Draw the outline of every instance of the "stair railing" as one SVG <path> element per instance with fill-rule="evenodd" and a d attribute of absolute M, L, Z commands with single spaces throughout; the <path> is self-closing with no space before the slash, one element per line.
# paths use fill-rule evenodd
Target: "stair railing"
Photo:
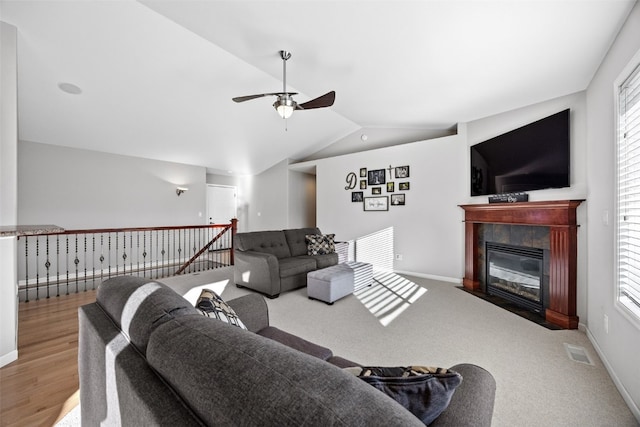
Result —
<path fill-rule="evenodd" d="M 237 227 L 237 220 L 233 218 L 229 224 L 98 229 L 72 230 L 48 234 L 22 236 L 18 237 L 18 289 L 20 299 L 24 301 L 95 289 L 103 280 L 120 275 L 134 275 L 154 279 L 230 266 L 234 264 L 233 242 Z"/>

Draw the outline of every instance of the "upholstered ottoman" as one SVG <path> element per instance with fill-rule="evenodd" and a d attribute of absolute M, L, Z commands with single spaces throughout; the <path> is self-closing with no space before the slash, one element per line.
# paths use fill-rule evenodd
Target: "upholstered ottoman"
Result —
<path fill-rule="evenodd" d="M 337 300 L 353 293 L 357 283 L 358 289 L 370 285 L 372 280 L 372 265 L 359 262 L 347 262 L 307 273 L 307 291 L 309 299 L 314 299 L 322 301 L 328 304 L 332 304 Z"/>

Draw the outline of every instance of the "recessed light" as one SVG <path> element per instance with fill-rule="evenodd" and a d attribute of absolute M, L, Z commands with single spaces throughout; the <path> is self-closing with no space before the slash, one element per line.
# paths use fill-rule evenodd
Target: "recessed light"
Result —
<path fill-rule="evenodd" d="M 70 94 L 77 95 L 82 93 L 82 89 L 76 85 L 66 82 L 62 82 L 58 84 L 59 89 L 66 93 Z"/>
<path fill-rule="evenodd" d="M 360 138 L 362 141 L 366 141 L 368 138 L 369 137 L 365 134 L 362 134 Z"/>

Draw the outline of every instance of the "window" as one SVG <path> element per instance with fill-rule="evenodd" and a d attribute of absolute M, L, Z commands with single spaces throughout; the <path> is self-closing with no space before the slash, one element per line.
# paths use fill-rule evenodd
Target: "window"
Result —
<path fill-rule="evenodd" d="M 618 124 L 617 147 L 617 181 L 618 185 L 617 198 L 617 301 L 634 317 L 640 320 L 640 63 L 634 69 L 618 88 Z"/>

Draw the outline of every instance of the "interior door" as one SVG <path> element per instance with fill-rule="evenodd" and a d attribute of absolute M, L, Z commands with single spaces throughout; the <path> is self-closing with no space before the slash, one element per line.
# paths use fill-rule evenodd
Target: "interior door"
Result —
<path fill-rule="evenodd" d="M 236 187 L 231 186 L 209 185 L 207 187 L 207 224 L 229 224 L 231 219 L 236 217 L 237 213 L 236 194 Z"/>
<path fill-rule="evenodd" d="M 229 224 L 231 219 L 236 218 L 237 213 L 236 194 L 236 187 L 215 185 L 207 185 L 207 224 Z M 221 249 L 224 245 L 224 241 L 219 241 L 211 247 L 210 250 Z M 220 230 L 211 229 L 210 232 L 210 238 L 213 238 Z"/>

